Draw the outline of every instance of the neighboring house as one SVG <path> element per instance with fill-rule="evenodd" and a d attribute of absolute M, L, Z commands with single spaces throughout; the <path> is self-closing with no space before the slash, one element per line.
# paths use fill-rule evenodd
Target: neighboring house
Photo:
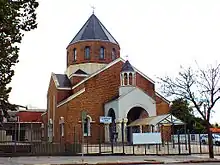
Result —
<path fill-rule="evenodd" d="M 42 119 L 41 115 L 47 110 L 43 109 L 22 109 L 20 108 L 16 111 L 8 111 L 10 118 L 4 118 L 3 121 L 0 134 L 0 141 L 21 141 L 19 142 L 26 141 L 26 142 L 41 141 L 42 139 Z"/>
<path fill-rule="evenodd" d="M 105 142 L 109 142 L 113 131 L 118 133 L 118 141 L 121 141 L 122 125 L 123 121 L 124 134 L 129 142 L 131 136 L 132 130 L 125 126 L 138 119 L 153 116 L 165 114 L 169 113 L 169 101 L 155 91 L 155 82 L 143 73 L 133 66 L 127 61 L 123 60 L 120 56 L 120 48 L 119 44 L 93 13 L 66 48 L 67 53 L 66 56 L 67 66 L 65 74 L 51 74 L 47 96 L 47 111 L 42 116 L 44 123 L 45 133 L 50 141 L 58 142 L 62 139 L 66 142 L 74 142 L 75 131 L 80 134 L 81 126 L 81 117 L 82 111 L 86 111 L 87 115 L 86 121 L 84 124 L 84 136 L 86 141 L 93 143 L 97 143 L 100 138 Z M 112 117 L 113 123 L 109 125 L 100 124 L 100 116 L 108 116 Z M 154 67 L 158 67 L 156 63 Z"/>

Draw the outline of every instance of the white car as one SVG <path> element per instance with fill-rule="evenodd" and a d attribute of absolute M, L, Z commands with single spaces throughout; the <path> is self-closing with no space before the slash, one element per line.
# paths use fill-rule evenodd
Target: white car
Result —
<path fill-rule="evenodd" d="M 212 134 L 213 144 L 220 145 L 220 135 L 216 134 Z M 204 144 L 208 144 L 208 135 L 203 135 L 200 140 L 201 140 L 201 143 Z"/>

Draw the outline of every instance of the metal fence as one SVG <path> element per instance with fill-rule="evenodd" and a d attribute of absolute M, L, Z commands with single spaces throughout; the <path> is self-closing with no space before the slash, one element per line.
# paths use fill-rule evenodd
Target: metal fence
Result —
<path fill-rule="evenodd" d="M 46 155 L 50 156 L 61 155 L 78 155 L 82 154 L 82 152 L 86 155 L 111 155 L 115 154 L 122 155 L 170 155 L 193 154 L 201 154 L 208 153 L 208 144 L 202 144 L 201 139 L 202 135 L 198 134 L 182 134 L 170 136 L 169 132 L 165 135 L 168 137 L 161 136 L 164 138 L 163 139 L 161 144 L 157 144 L 135 145 L 131 143 L 127 142 L 127 140 L 118 141 L 119 137 L 115 136 L 111 136 L 110 142 L 105 142 L 104 136 L 104 130 L 99 127 L 93 129 L 90 136 L 84 136 L 84 142 L 82 145 L 82 134 L 80 128 L 74 128 L 73 133 L 73 138 L 71 142 L 67 142 L 61 139 L 60 141 L 52 142 L 48 142 L 45 138 L 42 130 L 39 126 L 37 127 L 33 127 L 27 126 L 21 126 L 18 130 L 18 127 L 11 126 L 4 128 L 0 129 L 0 156 L 23 156 L 32 155 L 37 156 Z M 214 144 L 214 151 L 215 155 L 220 154 L 220 146 Z M 94 132 L 99 134 L 96 139 L 92 139 Z M 126 135 L 122 134 L 121 133 L 122 139 L 126 139 Z"/>

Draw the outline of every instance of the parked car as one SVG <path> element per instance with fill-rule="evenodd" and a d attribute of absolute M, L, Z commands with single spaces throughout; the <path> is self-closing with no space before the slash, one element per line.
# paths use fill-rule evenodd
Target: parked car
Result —
<path fill-rule="evenodd" d="M 218 145 L 220 145 L 220 135 L 216 134 L 212 134 L 213 144 Z M 208 144 L 208 135 L 203 135 L 200 139 L 202 144 Z"/>

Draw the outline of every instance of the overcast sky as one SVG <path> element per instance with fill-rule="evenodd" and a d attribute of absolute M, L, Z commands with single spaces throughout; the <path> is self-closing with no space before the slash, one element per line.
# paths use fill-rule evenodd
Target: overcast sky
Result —
<path fill-rule="evenodd" d="M 124 58 L 128 55 L 129 62 L 157 82 L 156 77 L 162 77 L 166 74 L 171 75 L 177 75 L 180 65 L 187 66 L 191 65 L 195 66 L 195 59 L 201 67 L 220 61 L 220 1 L 218 0 L 159 0 L 141 0 L 137 1 L 125 0 L 111 0 L 107 1 L 101 0 L 82 0 L 78 1 L 74 0 L 40 0 L 37 15 L 38 28 L 26 34 L 22 41 L 19 62 L 16 67 L 15 75 L 11 84 L 13 88 L 12 92 L 10 96 L 10 101 L 22 105 L 29 105 L 39 108 L 46 108 L 46 98 L 51 72 L 60 73 L 64 73 L 66 66 L 66 47 L 92 13 L 91 6 L 95 6 L 95 14 L 119 43 L 121 48 L 121 57 Z M 220 103 L 213 109 L 217 112 L 213 116 L 212 121 L 216 121 L 220 116 Z"/>

